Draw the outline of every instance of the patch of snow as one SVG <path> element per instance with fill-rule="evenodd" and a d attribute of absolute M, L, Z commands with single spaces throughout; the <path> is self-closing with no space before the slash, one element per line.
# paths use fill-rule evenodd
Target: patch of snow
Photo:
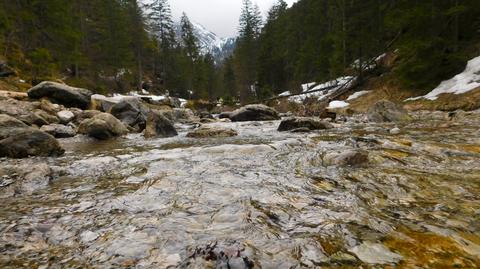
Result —
<path fill-rule="evenodd" d="M 290 91 L 286 91 L 280 94 L 278 95 L 281 96 L 287 96 L 291 94 Z"/>
<path fill-rule="evenodd" d="M 387 55 L 388 54 L 384 53 L 375 58 L 375 61 L 378 62 L 384 59 Z"/>
<path fill-rule="evenodd" d="M 355 81 L 357 77 L 349 76 L 344 76 L 327 82 L 316 85 L 316 83 L 311 83 L 303 84 L 302 87 L 304 93 L 306 94 L 302 94 L 295 96 L 289 97 L 289 101 L 293 102 L 302 103 L 307 98 L 316 98 L 317 100 L 321 100 L 326 98 L 340 89 L 346 87 L 350 87 Z M 316 92 L 310 92 L 314 90 Z M 325 90 L 320 90 L 325 88 Z"/>
<path fill-rule="evenodd" d="M 422 99 L 435 100 L 437 99 L 439 95 L 446 93 L 457 94 L 462 94 L 470 91 L 480 87 L 480 56 L 469 61 L 466 68 L 462 73 L 458 74 L 451 79 L 444 81 L 436 88 L 426 95 L 412 98 L 406 99 L 406 101 Z"/>
<path fill-rule="evenodd" d="M 357 92 L 356 92 L 351 95 L 347 98 L 347 101 L 350 101 L 358 98 L 372 91 L 359 91 Z"/>
<path fill-rule="evenodd" d="M 328 109 L 344 108 L 349 106 L 350 104 L 344 101 L 334 101 L 330 102 L 327 108 Z"/>

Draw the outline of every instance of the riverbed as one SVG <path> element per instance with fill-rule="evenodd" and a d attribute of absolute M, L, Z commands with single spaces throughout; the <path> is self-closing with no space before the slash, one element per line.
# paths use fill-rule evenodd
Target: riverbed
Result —
<path fill-rule="evenodd" d="M 480 268 L 480 110 L 449 117 L 443 112 L 417 112 L 412 122 L 400 125 L 367 123 L 356 117 L 335 124 L 335 128 L 304 133 L 277 132 L 279 121 L 251 122 L 216 122 L 209 125 L 232 128 L 240 134 L 235 137 L 198 139 L 185 137 L 193 125 L 177 125 L 179 137 L 146 140 L 139 134 L 102 142 L 80 136 L 59 140 L 67 152 L 60 158 L 0 159 L 0 167 L 4 167 L 0 186 L 0 268 L 306 268 L 318 266 L 325 268 L 358 268 L 362 266 L 409 268 Z M 331 165 L 325 162 L 325 155 L 348 150 L 362 150 L 368 153 L 368 162 L 357 165 Z M 50 170 L 42 181 L 31 175 L 27 181 L 13 171 L 19 167 L 34 167 L 39 166 Z M 400 133 L 391 134 L 390 129 L 400 127 Z"/>

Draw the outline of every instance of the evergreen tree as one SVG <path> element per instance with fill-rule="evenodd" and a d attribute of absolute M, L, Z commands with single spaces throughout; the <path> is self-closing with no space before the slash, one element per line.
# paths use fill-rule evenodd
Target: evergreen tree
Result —
<path fill-rule="evenodd" d="M 236 76 L 236 81 L 238 85 L 239 93 L 241 102 L 244 103 L 251 99 L 251 95 L 258 95 L 255 89 L 257 72 L 256 60 L 257 56 L 257 43 L 261 27 L 262 18 L 257 6 L 254 6 L 250 0 L 244 0 L 241 14 L 239 22 L 240 27 L 239 32 L 240 34 L 237 40 L 237 46 L 234 53 Z"/>

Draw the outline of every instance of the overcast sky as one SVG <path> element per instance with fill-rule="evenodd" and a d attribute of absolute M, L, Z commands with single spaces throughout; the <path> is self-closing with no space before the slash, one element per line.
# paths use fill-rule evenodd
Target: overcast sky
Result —
<path fill-rule="evenodd" d="M 237 34 L 238 20 L 241 12 L 242 0 L 170 0 L 173 16 L 175 21 L 178 21 L 181 16 L 182 12 L 186 12 L 190 20 L 201 24 L 209 30 L 221 37 L 232 37 Z M 252 2 L 257 3 L 264 15 L 277 0 L 252 0 Z M 297 0 L 286 0 L 290 5 Z"/>

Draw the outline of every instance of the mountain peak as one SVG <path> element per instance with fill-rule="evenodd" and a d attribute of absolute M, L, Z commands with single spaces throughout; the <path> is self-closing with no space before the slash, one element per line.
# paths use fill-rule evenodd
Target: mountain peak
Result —
<path fill-rule="evenodd" d="M 235 38 L 226 38 L 218 37 L 216 34 L 209 30 L 201 24 L 196 22 L 191 22 L 194 28 L 194 32 L 199 42 L 200 49 L 202 54 L 206 54 L 209 53 L 213 55 L 216 60 L 222 60 L 227 57 L 231 55 L 235 46 Z M 178 22 L 175 26 L 177 34 L 177 38 L 181 36 L 181 28 Z"/>

